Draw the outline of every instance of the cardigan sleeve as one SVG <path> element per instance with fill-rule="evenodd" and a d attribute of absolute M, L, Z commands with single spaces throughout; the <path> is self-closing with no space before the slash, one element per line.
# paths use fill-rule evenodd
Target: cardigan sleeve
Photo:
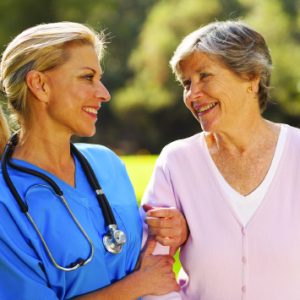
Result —
<path fill-rule="evenodd" d="M 141 205 L 148 204 L 155 207 L 178 207 L 174 193 L 170 176 L 170 174 L 165 164 L 164 160 L 162 156 L 160 156 L 157 161 L 152 176 L 144 194 Z M 160 296 L 146 296 L 141 299 L 146 300 L 153 300 L 157 299 L 162 300 L 178 300 L 182 299 L 179 292 L 173 292 L 168 294 Z M 163 246 L 158 243 L 153 253 L 156 254 L 169 254 L 169 247 Z M 144 222 L 143 242 L 145 243 L 147 235 L 147 226 Z M 145 219 L 145 213 L 142 208 L 140 210 L 143 220 Z"/>

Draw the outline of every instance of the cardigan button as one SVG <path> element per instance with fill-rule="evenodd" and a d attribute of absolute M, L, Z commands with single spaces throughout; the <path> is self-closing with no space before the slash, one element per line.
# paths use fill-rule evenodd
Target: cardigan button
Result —
<path fill-rule="evenodd" d="M 242 226 L 241 231 L 242 235 L 245 236 L 246 232 L 245 228 L 243 227 Z"/>
<path fill-rule="evenodd" d="M 241 290 L 242 290 L 243 293 L 246 293 L 246 286 L 242 286 Z"/>
<path fill-rule="evenodd" d="M 244 265 L 247 261 L 247 259 L 244 255 L 242 258 L 242 262 Z"/>

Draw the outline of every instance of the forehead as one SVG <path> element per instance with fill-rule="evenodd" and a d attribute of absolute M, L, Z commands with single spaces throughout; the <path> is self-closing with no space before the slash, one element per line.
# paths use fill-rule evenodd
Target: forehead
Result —
<path fill-rule="evenodd" d="M 217 56 L 198 51 L 196 51 L 191 54 L 181 61 L 179 63 L 179 68 L 182 74 L 183 75 L 192 71 L 199 71 L 204 70 L 209 68 L 220 67 L 224 67 L 220 60 Z"/>
<path fill-rule="evenodd" d="M 92 45 L 71 45 L 65 48 L 66 51 L 67 59 L 65 63 L 61 66 L 69 67 L 78 68 L 88 67 L 100 72 L 101 72 L 100 62 L 97 53 L 95 49 Z"/>

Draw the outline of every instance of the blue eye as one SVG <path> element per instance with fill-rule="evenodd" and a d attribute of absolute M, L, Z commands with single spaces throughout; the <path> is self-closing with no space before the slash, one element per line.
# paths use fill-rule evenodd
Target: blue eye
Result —
<path fill-rule="evenodd" d="M 84 75 L 83 78 L 89 81 L 93 81 L 94 75 L 92 74 L 86 74 L 88 75 Z"/>

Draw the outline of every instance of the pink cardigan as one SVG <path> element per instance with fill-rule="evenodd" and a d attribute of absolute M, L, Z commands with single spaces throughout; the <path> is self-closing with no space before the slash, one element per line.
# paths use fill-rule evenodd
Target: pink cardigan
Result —
<path fill-rule="evenodd" d="M 190 230 L 190 235 L 186 243 L 182 248 L 180 258 L 183 267 L 188 276 L 188 282 L 182 286 L 181 295 L 174 293 L 167 296 L 155 297 L 148 297 L 144 299 L 235 300 L 300 300 L 300 130 L 286 125 L 281 125 L 287 127 L 287 137 L 281 160 L 264 199 L 252 218 L 244 228 L 240 223 L 236 215 L 216 181 L 207 161 L 207 155 L 203 147 L 204 138 L 203 133 L 198 134 L 186 139 L 173 142 L 164 148 L 157 162 L 154 173 L 142 201 L 157 206 L 176 206 L 185 214 Z"/>

